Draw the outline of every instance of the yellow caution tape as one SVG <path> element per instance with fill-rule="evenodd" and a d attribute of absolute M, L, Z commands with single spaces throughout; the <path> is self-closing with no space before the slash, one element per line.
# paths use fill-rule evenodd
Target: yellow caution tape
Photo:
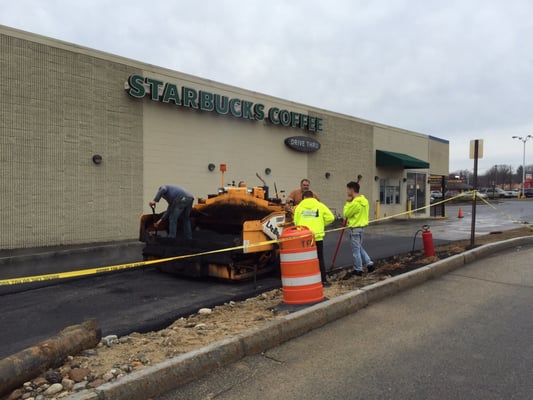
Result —
<path fill-rule="evenodd" d="M 397 218 L 404 215 L 408 215 L 415 212 L 420 211 L 433 206 L 445 203 L 450 201 L 455 200 L 462 196 L 458 195 L 453 197 L 433 203 L 429 205 L 406 211 L 391 215 L 390 216 L 377 218 L 378 219 L 369 220 L 369 224 L 371 224 Z M 343 227 L 327 230 L 323 233 L 327 233 L 349 229 L 349 227 L 343 226 Z"/>
<path fill-rule="evenodd" d="M 524 227 L 526 227 L 530 230 L 533 230 L 533 227 L 527 223 L 526 222 L 517 220 L 508 214 L 500 210 L 486 199 L 480 197 L 481 200 L 495 210 L 501 215 L 506 218 L 510 221 L 514 223 L 516 223 Z"/>
<path fill-rule="evenodd" d="M 308 234 L 303 235 L 264 241 L 256 243 L 231 247 L 184 255 L 160 259 L 143 261 L 93 268 L 49 274 L 6 279 L 0 280 L 0 286 L 24 284 L 52 280 L 73 278 L 123 270 L 137 268 L 155 264 L 213 254 L 244 249 L 271 244 L 275 244 L 286 241 L 307 237 Z M 407 211 L 381 218 L 370 220 L 369 224 L 383 221 L 395 218 L 425 209 L 435 205 L 442 204 L 456 199 L 462 196 L 458 195 L 451 198 L 436 202 L 430 205 Z M 349 229 L 344 225 L 343 227 L 326 230 L 325 233 L 329 233 Z M 485 198 L 478 197 L 484 202 L 495 208 Z M 518 222 L 524 225 L 527 224 L 515 220 L 508 216 L 513 222 Z M 475 190 L 473 196 L 477 195 Z M 528 226 L 529 230 L 533 228 Z"/>
<path fill-rule="evenodd" d="M 6 279 L 0 280 L 0 286 L 14 285 L 47 281 L 52 280 L 73 278 L 128 269 L 137 268 L 160 263 L 182 259 L 184 259 L 242 249 L 246 248 L 250 248 L 292 240 L 309 236 L 307 233 L 306 235 L 293 236 L 289 238 L 285 238 L 265 241 L 251 244 L 219 249 L 196 253 L 159 259 L 120 264 L 79 270 L 40 275 Z"/>

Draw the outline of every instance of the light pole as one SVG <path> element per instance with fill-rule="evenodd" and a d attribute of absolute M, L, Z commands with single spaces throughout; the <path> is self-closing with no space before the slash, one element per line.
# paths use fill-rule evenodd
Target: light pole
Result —
<path fill-rule="evenodd" d="M 524 198 L 525 196 L 525 157 L 526 143 L 528 140 L 533 138 L 533 136 L 532 135 L 528 135 L 524 137 L 518 136 L 512 136 L 513 139 L 517 139 L 523 142 L 523 158 L 522 169 L 523 167 L 522 174 L 522 182 L 521 186 L 522 192 L 522 196 L 520 197 Z"/>

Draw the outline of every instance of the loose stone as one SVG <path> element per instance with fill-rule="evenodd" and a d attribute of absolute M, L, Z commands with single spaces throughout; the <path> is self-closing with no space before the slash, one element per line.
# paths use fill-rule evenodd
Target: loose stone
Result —
<path fill-rule="evenodd" d="M 132 372 L 132 366 L 128 364 L 123 364 L 118 368 L 123 371 L 127 373 Z"/>
<path fill-rule="evenodd" d="M 87 388 L 95 388 L 105 383 L 105 381 L 103 379 L 99 378 L 93 381 L 88 383 Z"/>
<path fill-rule="evenodd" d="M 46 383 L 42 385 L 37 388 L 37 392 L 43 392 L 51 386 L 47 383 Z"/>
<path fill-rule="evenodd" d="M 148 363 L 149 360 L 148 359 L 145 353 L 139 353 L 134 359 L 134 361 L 139 361 L 144 364 Z"/>
<path fill-rule="evenodd" d="M 75 381 L 71 379 L 65 378 L 61 381 L 62 386 L 63 384 L 64 389 L 68 391 L 72 390 L 73 387 L 75 383 Z"/>
<path fill-rule="evenodd" d="M 102 379 L 106 382 L 108 382 L 112 380 L 115 376 L 113 374 L 109 373 L 105 373 L 102 377 Z"/>
<path fill-rule="evenodd" d="M 119 343 L 118 336 L 116 335 L 109 335 L 103 338 L 102 337 L 102 341 L 107 347 L 111 347 L 113 344 L 117 344 Z"/>
<path fill-rule="evenodd" d="M 45 379 L 50 383 L 54 384 L 56 383 L 60 383 L 63 378 L 63 377 L 60 372 L 54 371 L 47 371 L 45 375 Z"/>
<path fill-rule="evenodd" d="M 90 372 L 89 369 L 85 368 L 75 368 L 70 370 L 68 374 L 70 379 L 71 379 L 75 382 L 79 382 L 84 381 Z"/>
<path fill-rule="evenodd" d="M 63 386 L 59 383 L 53 383 L 43 394 L 46 396 L 50 396 L 58 393 L 62 391 L 63 390 Z"/>
<path fill-rule="evenodd" d="M 86 389 L 88 382 L 86 381 L 82 381 L 75 384 L 74 385 L 72 389 L 72 390 L 76 392 Z"/>

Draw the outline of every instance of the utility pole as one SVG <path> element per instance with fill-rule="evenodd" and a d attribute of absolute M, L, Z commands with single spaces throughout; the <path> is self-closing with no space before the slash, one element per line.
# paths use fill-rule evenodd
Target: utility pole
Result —
<path fill-rule="evenodd" d="M 518 136 L 512 136 L 513 139 L 517 139 L 523 142 L 523 155 L 522 172 L 521 197 L 525 199 L 525 161 L 526 143 L 528 140 L 533 138 L 533 136 L 532 135 L 528 135 L 524 137 Z"/>

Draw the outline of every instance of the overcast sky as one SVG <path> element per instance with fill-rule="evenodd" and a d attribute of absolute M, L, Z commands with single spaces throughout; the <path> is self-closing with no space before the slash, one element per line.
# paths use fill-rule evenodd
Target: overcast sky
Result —
<path fill-rule="evenodd" d="M 473 168 L 473 161 L 469 159 L 469 142 L 473 139 L 484 139 L 484 155 L 479 164 L 480 173 L 496 164 L 509 164 L 516 168 L 522 164 L 523 143 L 510 137 L 533 135 L 533 1 L 529 0 L 284 0 L 224 0 L 180 1 L 96 0 L 81 2 L 69 0 L 1 0 L 0 24 L 47 36 L 254 91 L 337 112 L 446 139 L 450 141 L 450 172 Z M 526 164 L 533 164 L 533 139 L 526 144 Z"/>

